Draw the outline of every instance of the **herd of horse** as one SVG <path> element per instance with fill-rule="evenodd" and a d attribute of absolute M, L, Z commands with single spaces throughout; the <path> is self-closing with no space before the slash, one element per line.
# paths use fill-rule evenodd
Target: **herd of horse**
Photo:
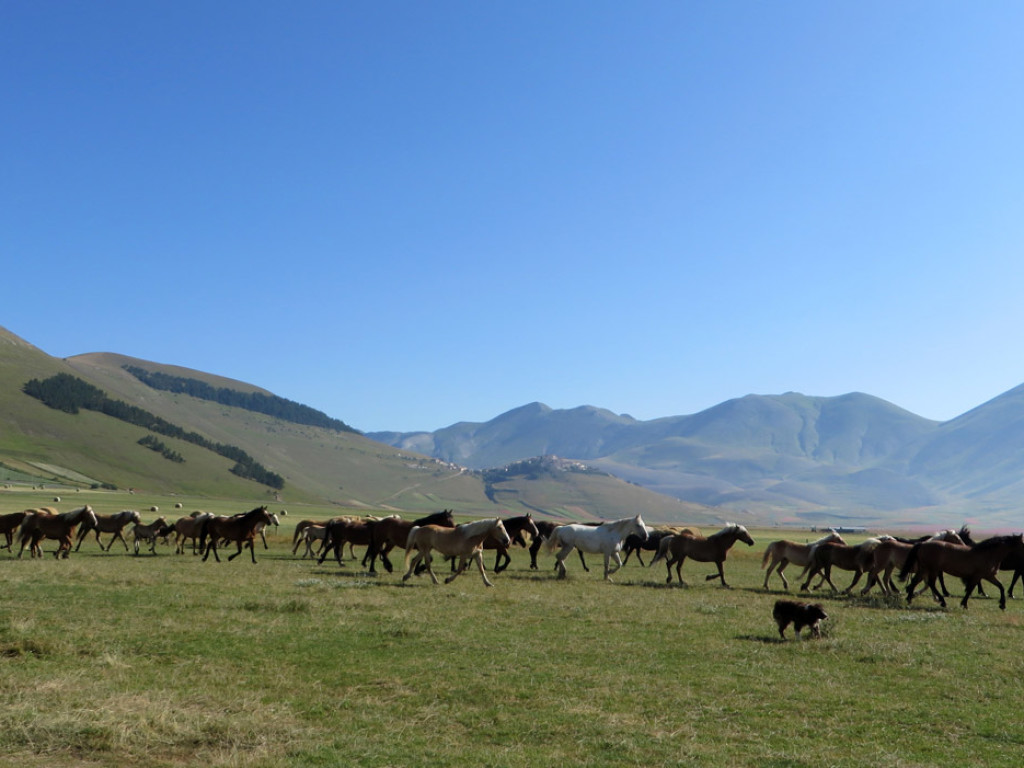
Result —
<path fill-rule="evenodd" d="M 683 586 L 681 567 L 686 560 L 715 564 L 718 571 L 705 577 L 727 586 L 723 565 L 736 541 L 754 547 L 754 541 L 744 526 L 731 523 L 706 538 L 694 528 L 646 526 L 640 515 L 599 523 L 584 524 L 534 520 L 532 515 L 485 519 L 456 525 L 451 509 L 411 521 L 398 517 L 340 517 L 327 521 L 303 520 L 294 528 L 292 554 L 305 544 L 304 555 L 323 563 L 330 554 L 343 566 L 345 548 L 366 547 L 362 566 L 375 574 L 377 561 L 389 573 L 395 569 L 388 555 L 397 547 L 405 552 L 403 581 L 425 571 L 436 585 L 434 553 L 451 560 L 450 583 L 475 562 L 485 586 L 492 586 L 484 562 L 484 550 L 496 551 L 493 573 L 501 573 L 511 562 L 509 551 L 514 545 L 529 549 L 532 569 L 537 569 L 537 555 L 543 545 L 553 555 L 558 579 L 567 577 L 566 559 L 577 550 L 583 569 L 588 570 L 584 554 L 602 555 L 606 581 L 635 554 L 642 566 L 642 551 L 656 552 L 649 565 L 664 561 L 669 584 L 675 579 Z M 780 539 L 769 544 L 761 560 L 766 591 L 773 571 L 788 592 L 787 565 L 803 567 L 801 591 L 810 591 L 826 584 L 840 592 L 832 580 L 833 568 L 854 573 L 853 580 L 843 592 L 850 593 L 864 575 L 868 576 L 860 594 L 865 595 L 876 585 L 887 595 L 901 592 L 891 577 L 897 571 L 909 605 L 922 583 L 943 607 L 949 594 L 943 579 L 944 573 L 964 581 L 963 608 L 975 591 L 984 595 L 982 582 L 989 582 L 1000 591 L 999 607 L 1005 609 L 1007 592 L 997 577 L 999 570 L 1014 571 L 1008 595 L 1024 575 L 1024 534 L 997 536 L 975 543 L 966 525 L 958 531 L 944 530 L 915 540 L 883 535 L 849 546 L 835 530 L 809 544 Z M 163 517 L 144 525 L 137 510 L 102 516 L 86 505 L 62 514 L 50 506 L 0 515 L 0 530 L 11 553 L 17 537 L 20 559 L 27 546 L 32 557 L 42 557 L 41 543 L 47 538 L 58 542 L 55 558 L 69 557 L 77 530 L 76 552 L 91 532 L 102 550 L 109 551 L 118 539 L 129 550 L 124 532 L 130 524 L 136 556 L 144 544 L 155 555 L 157 542 L 175 536 L 175 553 L 182 554 L 190 540 L 193 553 L 220 561 L 218 548 L 234 544 L 237 550 L 227 557 L 231 561 L 248 549 L 255 564 L 255 538 L 260 536 L 266 549 L 265 527 L 281 523 L 264 505 L 233 517 L 196 512 L 170 523 Z M 113 534 L 105 547 L 99 534 Z"/>

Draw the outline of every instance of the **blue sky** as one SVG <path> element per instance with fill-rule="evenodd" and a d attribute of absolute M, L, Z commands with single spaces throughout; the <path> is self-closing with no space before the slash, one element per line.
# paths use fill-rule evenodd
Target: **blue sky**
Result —
<path fill-rule="evenodd" d="M 434 429 L 462 420 L 483 421 L 535 400 L 559 409 L 592 404 L 644 419 L 691 413 L 744 394 L 869 392 L 926 417 L 947 420 L 1024 381 L 1020 341 L 1024 324 L 1024 5 L 1019 3 L 873 2 L 325 2 L 33 2 L 0 4 L 0 245 L 4 282 L 0 324 L 56 357 L 106 350 L 246 380 L 368 431 Z"/>

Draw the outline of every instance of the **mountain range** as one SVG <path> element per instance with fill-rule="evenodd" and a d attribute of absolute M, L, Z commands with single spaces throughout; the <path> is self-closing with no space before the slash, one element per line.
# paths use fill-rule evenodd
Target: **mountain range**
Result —
<path fill-rule="evenodd" d="M 523 456 L 551 454 L 570 457 L 663 494 L 722 510 L 724 515 L 749 515 L 778 522 L 835 522 L 854 526 L 951 524 L 966 521 L 994 527 L 1019 527 L 1024 496 L 1024 389 L 1022 385 L 946 423 L 929 420 L 862 392 L 833 397 L 814 397 L 795 393 L 735 398 L 696 414 L 642 421 L 590 406 L 558 411 L 539 403 L 522 406 L 485 423 L 459 423 L 432 433 L 373 433 L 368 436 L 391 445 L 474 467 L 499 465 Z"/>
<path fill-rule="evenodd" d="M 259 386 L 185 368 L 108 353 L 91 353 L 58 360 L 0 327 L 0 481 L 65 484 L 80 487 L 141 488 L 193 497 L 268 498 L 349 509 L 431 511 L 446 507 L 473 514 L 532 512 L 576 519 L 609 519 L 640 511 L 650 520 L 708 525 L 723 521 L 854 526 L 945 526 L 971 522 L 986 528 L 1019 529 L 1024 490 L 1024 385 L 1011 390 L 948 422 L 934 422 L 865 393 L 819 398 L 795 393 L 738 397 L 696 414 L 642 421 L 592 406 L 557 410 L 536 402 L 480 423 L 461 422 L 433 432 L 359 434 L 334 417 L 297 424 L 286 413 L 311 409 L 277 398 Z M 133 424 L 100 410 L 62 411 L 26 394 L 29 380 L 70 377 L 137 414 Z M 246 461 L 284 482 L 282 488 L 267 487 L 239 468 Z M 271 402 L 276 408 L 259 412 L 236 405 L 249 399 Z M 229 392 L 221 401 L 195 396 L 196 392 Z M 158 378 L 177 386 L 153 387 Z"/>

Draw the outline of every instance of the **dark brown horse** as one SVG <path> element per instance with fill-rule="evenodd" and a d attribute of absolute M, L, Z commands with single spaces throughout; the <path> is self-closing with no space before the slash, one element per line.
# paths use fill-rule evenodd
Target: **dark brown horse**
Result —
<path fill-rule="evenodd" d="M 651 562 L 652 567 L 660 559 L 665 559 L 668 573 L 666 583 L 672 583 L 672 567 L 675 566 L 677 579 L 681 585 L 686 586 L 681 577 L 681 567 L 687 557 L 700 562 L 714 562 L 719 573 L 706 576 L 706 580 L 720 579 L 723 587 L 728 587 L 724 577 L 723 565 L 729 550 L 738 540 L 752 547 L 755 543 L 744 526 L 736 524 L 727 524 L 725 528 L 708 537 L 699 536 L 683 533 L 664 538 L 660 543 L 658 553 Z"/>
<path fill-rule="evenodd" d="M 369 558 L 369 549 L 372 544 L 374 527 L 381 522 L 381 518 L 371 517 L 360 518 L 351 516 L 345 516 L 329 520 L 324 526 L 324 537 L 317 563 L 321 565 L 331 551 L 335 552 L 335 557 L 339 566 L 343 566 L 344 545 L 366 546 L 368 549 L 363 562 L 365 566 Z M 314 526 L 306 526 L 307 530 Z"/>
<path fill-rule="evenodd" d="M 237 551 L 228 557 L 229 562 L 242 553 L 244 546 L 249 548 L 253 563 L 256 563 L 254 548 L 254 542 L 258 526 L 273 524 L 273 517 L 266 506 L 261 506 L 243 514 L 230 517 L 214 516 L 202 519 L 199 541 L 200 550 L 205 548 L 204 563 L 212 551 L 218 563 L 217 542 L 221 540 L 233 541 L 237 543 Z"/>
<path fill-rule="evenodd" d="M 661 541 L 668 536 L 683 533 L 700 536 L 699 530 L 691 528 L 678 528 L 672 529 L 660 527 L 654 527 L 646 540 L 635 534 L 628 536 L 623 544 L 623 566 L 627 564 L 631 554 L 635 554 L 641 565 L 646 567 L 642 559 L 641 550 L 657 553 Z"/>
<path fill-rule="evenodd" d="M 67 558 L 71 550 L 73 534 L 77 525 L 84 522 L 95 526 L 96 520 L 95 514 L 90 506 L 86 505 L 71 511 L 57 514 L 50 514 L 41 510 L 26 515 L 19 529 L 19 539 L 21 546 L 17 557 L 21 558 L 26 544 L 30 544 L 30 551 L 33 556 L 42 554 L 39 542 L 46 538 L 57 540 L 59 544 L 58 549 L 53 554 L 58 558 L 62 557 Z"/>
<path fill-rule="evenodd" d="M 22 523 L 26 515 L 30 512 L 34 512 L 36 510 L 24 510 L 24 511 L 5 514 L 0 516 L 0 532 L 6 537 L 6 544 L 3 548 L 11 550 L 13 541 L 14 534 Z"/>
<path fill-rule="evenodd" d="M 507 550 L 515 543 L 524 548 L 528 546 L 523 534 L 529 534 L 532 542 L 540 539 L 541 535 L 538 527 L 530 514 L 508 517 L 502 519 L 503 526 L 510 540 L 510 544 L 502 545 L 499 537 L 492 536 L 484 541 L 483 549 L 496 549 L 496 556 L 494 570 L 495 574 L 503 572 L 512 562 Z"/>
<path fill-rule="evenodd" d="M 138 512 L 134 510 L 124 510 L 117 513 L 109 515 L 96 514 L 96 526 L 91 525 L 87 522 L 83 522 L 79 529 L 75 551 L 79 551 L 82 542 L 90 532 L 94 532 L 96 540 L 102 551 L 109 551 L 115 541 L 120 539 L 128 552 L 128 544 L 123 535 L 123 529 L 130 524 L 139 524 L 141 520 Z M 108 546 L 104 547 L 100 539 L 100 533 L 110 533 L 114 534 Z"/>
<path fill-rule="evenodd" d="M 379 557 L 384 567 L 389 573 L 393 571 L 393 566 L 387 556 L 394 547 L 405 548 L 410 530 L 415 526 L 438 525 L 451 528 L 455 526 L 452 510 L 444 510 L 416 520 L 406 520 L 396 517 L 379 520 L 372 528 L 372 539 L 367 554 L 369 561 L 369 573 L 375 573 L 375 559 Z"/>
<path fill-rule="evenodd" d="M 945 599 L 935 586 L 939 573 L 947 573 L 962 579 L 965 585 L 965 594 L 961 602 L 961 607 L 966 608 L 971 592 L 984 580 L 994 584 L 1000 591 L 999 607 L 1005 611 L 1006 599 L 1004 587 L 996 576 L 1001 564 L 1009 555 L 1024 552 L 1024 533 L 989 538 L 971 547 L 965 547 L 940 541 L 929 541 L 914 545 L 908 554 L 899 578 L 904 581 L 910 574 L 915 573 L 906 589 L 908 606 L 912 600 L 916 586 L 924 580 L 941 606 L 946 607 Z"/>

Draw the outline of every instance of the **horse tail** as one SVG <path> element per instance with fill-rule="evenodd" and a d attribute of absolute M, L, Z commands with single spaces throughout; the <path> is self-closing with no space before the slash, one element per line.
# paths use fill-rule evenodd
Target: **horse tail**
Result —
<path fill-rule="evenodd" d="M 199 548 L 201 553 L 205 551 L 209 523 L 213 516 L 210 515 L 203 518 L 200 523 Z"/>
<path fill-rule="evenodd" d="M 419 526 L 413 526 L 410 530 L 407 538 L 405 550 L 404 567 L 407 573 L 408 572 L 409 566 L 413 551 L 415 550 L 420 528 Z"/>
<path fill-rule="evenodd" d="M 675 537 L 675 535 L 669 535 L 664 537 L 663 537 L 659 543 L 658 551 L 654 558 L 650 562 L 648 567 L 652 566 L 656 563 L 665 558 L 672 541 Z"/>
<path fill-rule="evenodd" d="M 560 531 L 563 526 L 557 526 L 552 530 L 545 543 L 545 548 L 548 553 L 553 553 L 560 545 Z"/>
<path fill-rule="evenodd" d="M 300 535 L 305 529 L 307 527 L 306 522 L 308 522 L 304 520 L 299 522 L 295 528 L 293 535 L 293 550 L 297 545 Z"/>
<path fill-rule="evenodd" d="M 909 575 L 915 571 L 921 544 L 919 543 L 914 545 L 908 553 L 903 566 L 898 576 L 899 581 L 906 581 Z"/>
<path fill-rule="evenodd" d="M 765 551 L 762 561 L 761 565 L 761 569 L 764 569 L 766 567 L 774 552 L 775 545 L 773 543 L 768 546 Z"/>

